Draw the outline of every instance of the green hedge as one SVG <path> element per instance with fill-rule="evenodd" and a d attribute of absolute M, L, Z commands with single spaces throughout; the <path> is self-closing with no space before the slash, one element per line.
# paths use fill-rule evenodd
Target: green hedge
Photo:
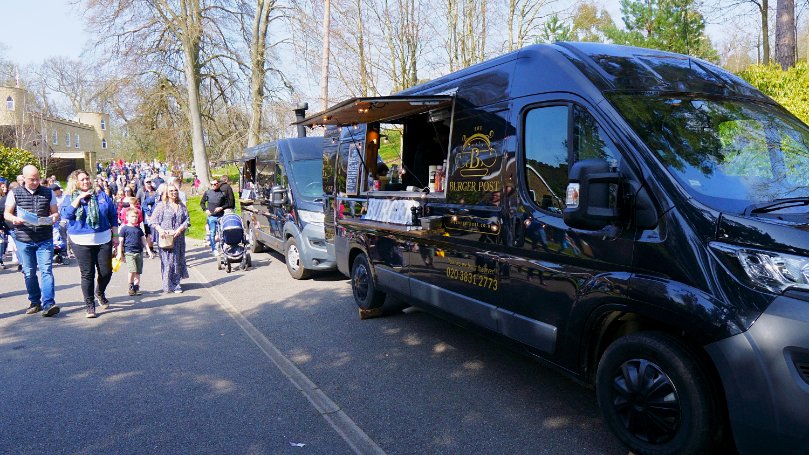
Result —
<path fill-rule="evenodd" d="M 26 150 L 15 148 L 10 148 L 0 145 L 0 176 L 7 178 L 11 182 L 15 181 L 17 175 L 20 175 L 23 167 L 30 164 L 39 165 L 38 161 L 32 153 Z"/>
<path fill-rule="evenodd" d="M 779 65 L 752 65 L 739 73 L 741 77 L 772 98 L 805 123 L 809 124 L 809 64 L 800 61 L 796 66 L 790 68 L 786 71 L 782 71 Z"/>

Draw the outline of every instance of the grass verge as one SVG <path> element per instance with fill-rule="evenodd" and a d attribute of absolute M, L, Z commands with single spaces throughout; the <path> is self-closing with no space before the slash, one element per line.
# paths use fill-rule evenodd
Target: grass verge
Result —
<path fill-rule="evenodd" d="M 200 205 L 201 196 L 188 196 L 188 205 L 187 207 L 191 224 L 188 230 L 188 237 L 196 239 L 203 240 L 205 235 L 205 226 L 207 221 L 207 217 L 201 208 Z M 240 213 L 240 204 L 237 198 L 236 203 L 235 213 Z"/>

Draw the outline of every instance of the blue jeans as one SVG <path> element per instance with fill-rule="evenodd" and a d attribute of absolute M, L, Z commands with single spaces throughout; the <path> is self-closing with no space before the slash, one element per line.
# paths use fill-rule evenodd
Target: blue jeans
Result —
<path fill-rule="evenodd" d="M 35 243 L 24 243 L 17 240 L 18 255 L 22 263 L 28 297 L 31 305 L 41 305 L 44 310 L 55 304 L 55 290 L 54 279 L 52 269 L 52 264 L 54 252 L 53 239 L 49 239 Z M 41 287 L 36 272 L 38 267 L 41 277 Z"/>
<path fill-rule="evenodd" d="M 209 230 L 210 236 L 209 240 L 212 253 L 216 251 L 216 241 L 215 239 L 217 231 L 218 223 L 220 217 L 212 216 L 207 216 L 207 223 Z"/>

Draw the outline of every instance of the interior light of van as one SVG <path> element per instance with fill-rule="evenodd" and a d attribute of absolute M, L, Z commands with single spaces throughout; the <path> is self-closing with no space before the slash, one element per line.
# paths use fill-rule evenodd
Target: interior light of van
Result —
<path fill-rule="evenodd" d="M 725 264 L 730 266 L 731 272 L 740 269 L 745 274 L 737 273 L 732 273 L 738 278 L 742 279 L 747 278 L 748 284 L 779 294 L 789 288 L 801 288 L 809 290 L 809 258 L 787 254 L 747 248 L 716 242 L 709 244 L 715 252 L 719 253 L 719 257 Z M 734 263 L 739 265 L 734 268 Z"/>
<path fill-rule="evenodd" d="M 297 210 L 301 221 L 308 223 L 317 224 L 324 224 L 324 213 L 304 210 Z"/>

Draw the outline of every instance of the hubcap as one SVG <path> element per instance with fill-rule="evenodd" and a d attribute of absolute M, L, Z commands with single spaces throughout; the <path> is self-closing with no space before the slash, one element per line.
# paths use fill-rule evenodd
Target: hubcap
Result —
<path fill-rule="evenodd" d="M 295 244 L 289 246 L 287 253 L 287 260 L 289 264 L 292 269 L 297 271 L 300 266 L 300 254 Z"/>
<path fill-rule="evenodd" d="M 639 439 L 651 443 L 665 443 L 673 438 L 680 426 L 682 410 L 678 395 L 673 383 L 657 364 L 642 359 L 633 359 L 624 363 L 613 378 L 613 407 L 627 431 Z"/>
<path fill-rule="evenodd" d="M 352 281 L 352 286 L 355 297 L 358 301 L 364 302 L 366 300 L 369 290 L 369 276 L 368 269 L 363 265 L 359 265 L 356 269 Z"/>

